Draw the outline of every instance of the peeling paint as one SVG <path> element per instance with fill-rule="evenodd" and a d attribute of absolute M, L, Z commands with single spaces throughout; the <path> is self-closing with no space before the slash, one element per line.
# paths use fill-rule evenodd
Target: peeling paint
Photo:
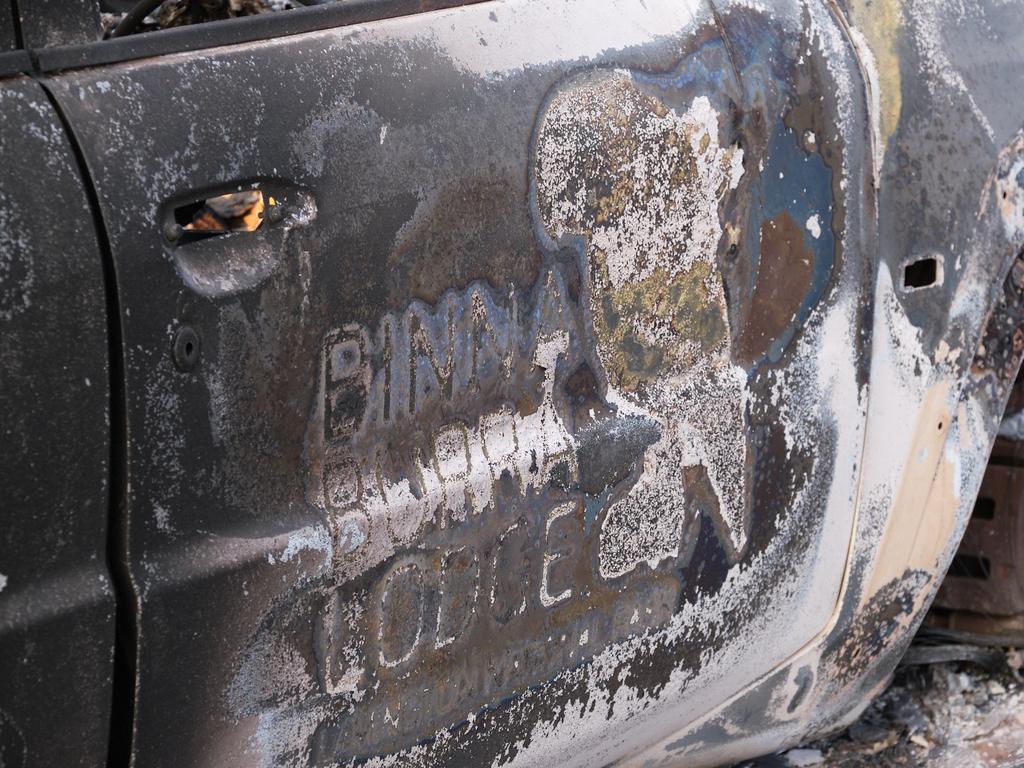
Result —
<path fill-rule="evenodd" d="M 712 263 L 722 231 L 718 218 L 719 196 L 736 187 L 742 174 L 742 149 L 719 146 L 720 118 L 706 97 L 699 97 L 680 115 L 645 96 L 626 73 L 612 71 L 569 84 L 549 103 L 537 140 L 537 196 L 546 233 L 556 243 L 577 241 L 590 267 L 590 291 L 598 354 L 608 377 L 608 400 L 628 415 L 652 418 L 662 425 L 662 436 L 647 455 L 640 482 L 610 509 L 602 533 L 601 570 L 606 579 L 624 575 L 644 561 L 652 568 L 678 548 L 686 505 L 678 474 L 680 467 L 703 466 L 716 495 L 719 524 L 735 555 L 743 551 L 746 541 L 744 461 L 722 461 L 719 456 L 744 456 L 745 373 L 731 364 L 723 285 Z"/>

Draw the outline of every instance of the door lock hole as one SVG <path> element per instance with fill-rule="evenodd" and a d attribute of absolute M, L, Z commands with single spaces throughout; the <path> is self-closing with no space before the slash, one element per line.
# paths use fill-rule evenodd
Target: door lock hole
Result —
<path fill-rule="evenodd" d="M 280 218 L 278 201 L 272 196 L 264 196 L 263 191 L 254 189 L 227 193 L 200 199 L 173 208 L 173 220 L 166 232 L 168 239 L 185 243 L 231 233 L 244 232 L 254 232 L 262 227 L 266 218 L 276 222 Z"/>

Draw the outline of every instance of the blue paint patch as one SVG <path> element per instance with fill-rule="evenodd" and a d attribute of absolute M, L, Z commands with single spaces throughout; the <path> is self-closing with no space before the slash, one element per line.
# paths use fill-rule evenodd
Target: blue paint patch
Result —
<path fill-rule="evenodd" d="M 592 527 L 598 518 L 607 503 L 610 493 L 610 489 L 607 489 L 598 496 L 584 496 L 584 531 L 585 535 L 589 535 Z"/>
<path fill-rule="evenodd" d="M 771 138 L 763 170 L 750 184 L 751 208 L 745 236 L 745 247 L 752 261 L 752 273 L 757 276 L 760 259 L 760 233 L 763 223 L 787 211 L 804 233 L 804 246 L 814 255 L 811 285 L 790 325 L 770 346 L 766 356 L 772 363 L 777 362 L 798 328 L 804 324 L 826 289 L 834 266 L 835 239 L 832 230 L 832 172 L 819 153 L 806 153 L 800 145 L 799 137 L 779 120 Z M 817 215 L 821 235 L 815 239 L 807 229 L 806 222 Z M 751 285 L 747 300 L 752 299 L 756 279 Z"/>

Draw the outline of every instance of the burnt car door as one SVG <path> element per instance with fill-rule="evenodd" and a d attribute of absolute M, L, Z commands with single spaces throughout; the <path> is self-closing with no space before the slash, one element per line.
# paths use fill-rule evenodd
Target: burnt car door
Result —
<path fill-rule="evenodd" d="M 973 482 L 946 444 L 984 458 L 1004 392 L 996 386 L 958 416 L 965 375 L 1011 259 L 1014 230 L 998 230 L 934 289 L 982 296 L 971 310 L 938 303 L 929 343 L 952 350 L 924 393 L 900 388 L 933 357 L 909 357 L 902 263 L 879 248 L 876 192 L 881 158 L 870 83 L 844 17 L 830 3 L 779 3 L 768 11 L 730 3 L 509 0 L 321 29 L 53 74 L 48 79 L 94 181 L 116 273 L 124 362 L 127 450 L 124 558 L 135 606 L 133 755 L 137 765 L 334 765 L 376 760 L 419 765 L 592 765 L 646 759 L 694 765 L 720 759 L 717 749 L 772 745 L 852 708 L 842 687 L 867 675 L 866 636 L 926 593 L 959 520 L 948 485 Z M 922 494 L 934 480 L 943 526 L 924 542 L 913 534 L 926 506 L 890 498 L 910 455 L 927 457 L 910 472 Z M 263 210 L 252 225 L 197 231 L 194 215 L 231 195 Z M 908 425 L 907 446 L 883 434 L 894 409 Z M 865 461 L 865 440 L 875 429 L 894 449 Z M 998 182 L 1016 195 L 1006 154 Z"/>
<path fill-rule="evenodd" d="M 21 768 L 28 765 L 96 766 L 106 762 L 114 655 L 115 599 L 106 556 L 110 490 L 111 455 L 107 307 L 101 251 L 85 183 L 58 114 L 44 90 L 31 77 L 0 77 L 0 415 L 3 425 L 0 478 L 3 497 L 0 533 L 0 765 Z M 71 727 L 76 739 L 55 738 Z"/>

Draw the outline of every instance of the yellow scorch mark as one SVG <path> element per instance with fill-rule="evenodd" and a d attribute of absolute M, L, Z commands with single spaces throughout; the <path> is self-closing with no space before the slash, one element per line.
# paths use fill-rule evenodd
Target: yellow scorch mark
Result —
<path fill-rule="evenodd" d="M 849 0 L 851 22 L 863 35 L 870 47 L 876 63 L 880 101 L 880 136 L 883 153 L 898 124 L 901 110 L 901 79 L 899 61 L 896 51 L 896 45 L 902 22 L 899 0 Z"/>
<path fill-rule="evenodd" d="M 952 418 L 948 405 L 949 382 L 940 382 L 925 394 L 902 481 L 896 494 L 868 588 L 862 598 L 862 605 L 887 584 L 903 576 L 909 568 L 934 572 L 940 555 L 948 545 L 956 524 L 956 512 L 960 502 L 957 491 L 959 467 L 946 450 Z M 963 445 L 964 433 L 960 430 L 961 444 L 953 446 L 955 452 L 963 452 L 968 446 Z"/>

